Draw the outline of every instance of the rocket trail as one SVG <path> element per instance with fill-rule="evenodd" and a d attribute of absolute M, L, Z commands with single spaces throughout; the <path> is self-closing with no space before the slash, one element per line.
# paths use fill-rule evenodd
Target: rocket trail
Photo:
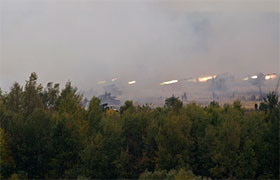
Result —
<path fill-rule="evenodd" d="M 134 81 L 129 81 L 128 84 L 131 85 L 136 83 L 135 79 Z"/>

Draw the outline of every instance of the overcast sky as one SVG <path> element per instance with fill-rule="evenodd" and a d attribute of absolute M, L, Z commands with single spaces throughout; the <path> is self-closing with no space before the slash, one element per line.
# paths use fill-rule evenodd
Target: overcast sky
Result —
<path fill-rule="evenodd" d="M 106 80 L 116 77 L 123 81 L 134 80 L 145 82 L 147 86 L 151 83 L 167 80 L 215 74 L 227 72 L 237 76 L 243 76 L 260 72 L 268 73 L 279 72 L 279 19 L 279 0 L 244 0 L 240 1 L 232 0 L 219 0 L 157 1 L 147 0 L 143 1 L 131 0 L 123 1 L 119 0 L 109 1 L 77 0 L 0 0 L 1 22 L 0 40 L 1 44 L 0 59 L 0 88 L 7 90 L 16 81 L 22 83 L 27 79 L 31 72 L 37 72 L 40 81 L 44 84 L 50 81 L 64 83 L 69 79 L 80 89 L 94 88 L 97 81 Z"/>

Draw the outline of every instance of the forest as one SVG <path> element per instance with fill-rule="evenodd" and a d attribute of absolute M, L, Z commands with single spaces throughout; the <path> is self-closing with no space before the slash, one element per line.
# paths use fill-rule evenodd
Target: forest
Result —
<path fill-rule="evenodd" d="M 276 92 L 271 92 L 264 98 L 259 107 L 254 110 L 245 109 L 238 99 L 234 103 L 221 106 L 215 101 L 204 107 L 192 102 L 185 105 L 177 97 L 171 97 L 165 100 L 165 106 L 153 108 L 147 105 L 135 106 L 132 101 L 126 101 L 118 111 L 102 106 L 100 100 L 96 97 L 92 97 L 88 107 L 83 106 L 83 97 L 76 88 L 72 86 L 70 81 L 61 89 L 59 84 L 49 83 L 44 87 L 37 82 L 37 73 L 31 73 L 30 77 L 23 86 L 17 83 L 12 86 L 9 92 L 0 92 L 0 179 L 7 179 L 279 179 L 279 135 L 280 103 Z"/>

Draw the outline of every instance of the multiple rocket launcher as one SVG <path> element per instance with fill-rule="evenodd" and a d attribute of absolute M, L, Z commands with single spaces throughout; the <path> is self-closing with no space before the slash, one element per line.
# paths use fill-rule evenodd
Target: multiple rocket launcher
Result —
<path fill-rule="evenodd" d="M 194 78 L 190 78 L 179 80 L 172 80 L 160 83 L 160 85 L 167 85 L 176 83 L 180 81 L 181 83 L 181 81 L 196 82 L 205 82 L 212 79 L 216 78 L 216 75 L 212 75 L 214 76 L 210 76 L 200 77 L 196 79 Z M 130 81 L 129 80 L 128 85 L 130 85 L 136 84 L 136 81 L 134 80 Z M 101 81 L 97 82 L 97 84 L 105 84 L 108 82 L 106 81 Z M 117 78 L 114 78 L 110 81 L 113 82 L 117 81 Z"/>
<path fill-rule="evenodd" d="M 210 82 L 209 87 L 209 91 L 213 92 L 213 98 L 216 98 L 216 93 L 214 92 L 222 93 L 222 96 L 224 96 L 223 93 L 228 93 L 227 82 L 247 82 L 259 88 L 260 93 L 259 96 L 260 98 L 263 97 L 262 88 L 260 87 L 264 86 L 264 82 L 268 80 L 276 79 L 278 75 L 275 73 L 267 74 L 259 73 L 256 75 L 249 76 L 241 79 L 236 79 L 231 75 L 226 73 L 224 74 L 220 74 L 216 75 L 204 76 L 195 78 L 189 77 L 191 78 L 179 79 L 175 79 L 159 83 L 159 84 L 156 85 L 163 86 L 172 85 L 183 82 L 198 83 L 203 83 Z M 120 80 L 118 78 L 114 77 L 109 81 L 105 81 L 105 80 L 97 82 L 97 84 L 102 85 L 105 91 L 105 93 L 101 98 L 104 103 L 112 104 L 116 104 L 120 103 L 114 100 L 115 96 L 121 95 L 121 91 L 117 92 L 119 91 L 113 88 L 116 88 L 115 83 L 119 84 L 123 84 L 123 81 L 118 81 Z M 134 86 L 136 84 L 136 80 L 130 80 L 132 81 L 124 82 L 129 86 Z M 111 99 L 105 98 L 111 96 L 111 93 L 114 95 Z M 276 87 L 279 87 L 278 86 L 280 79 L 279 77 L 278 83 Z M 107 91 L 106 89 L 105 87 L 107 87 Z M 234 93 L 233 91 L 233 95 L 234 97 Z M 277 91 L 277 88 L 276 89 L 275 91 Z M 109 91 L 108 89 L 109 86 Z"/>
<path fill-rule="evenodd" d="M 207 76 L 195 78 L 189 78 L 181 80 L 174 80 L 163 82 L 159 85 L 164 85 L 173 84 L 178 82 L 185 81 L 185 80 L 189 82 L 199 82 L 201 83 L 206 82 L 210 80 L 213 80 L 217 78 L 217 75 L 213 75 L 211 76 Z M 253 80 L 259 79 L 270 80 L 275 79 L 277 77 L 276 73 L 267 74 L 265 75 L 261 73 L 258 75 L 254 75 L 250 77 L 246 77 L 242 79 L 245 81 L 250 80 L 250 79 Z"/>
<path fill-rule="evenodd" d="M 217 78 L 217 75 L 213 75 L 209 76 L 205 76 L 196 78 L 188 78 L 179 80 L 175 79 L 176 80 L 171 80 L 160 83 L 160 85 L 169 85 L 184 81 L 191 82 L 196 82 L 201 83 L 206 82 L 210 80 L 213 80 Z M 261 73 L 260 74 L 251 76 L 250 77 L 246 77 L 242 79 L 243 81 L 254 80 L 261 79 L 268 80 L 275 79 L 277 77 L 276 73 L 267 74 L 265 75 Z M 133 80 L 126 83 L 129 85 L 132 85 L 137 83 L 135 82 L 137 81 Z M 100 81 L 96 83 L 99 84 L 105 84 L 108 82 L 106 81 Z M 112 78 L 111 82 L 114 82 L 118 80 L 117 78 Z"/>

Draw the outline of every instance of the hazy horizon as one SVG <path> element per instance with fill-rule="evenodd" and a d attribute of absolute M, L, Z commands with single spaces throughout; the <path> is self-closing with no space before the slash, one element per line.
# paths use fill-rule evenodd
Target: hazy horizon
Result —
<path fill-rule="evenodd" d="M 136 1 L 103 1 L 83 0 L 79 1 L 27 0 L 16 1 L 1 0 L 1 32 L 0 87 L 6 92 L 15 81 L 23 84 L 32 72 L 36 72 L 41 83 L 53 82 L 64 83 L 69 80 L 81 90 L 100 88 L 97 82 L 117 77 L 119 81 L 126 82 L 132 80 L 139 82 L 138 88 L 144 90 L 163 81 L 223 73 L 230 73 L 237 77 L 241 77 L 259 72 L 268 73 L 279 73 L 279 2 L 275 0 L 251 1 L 253 0 L 237 1 L 230 0 L 218 1 L 205 0 L 201 1 Z"/>

